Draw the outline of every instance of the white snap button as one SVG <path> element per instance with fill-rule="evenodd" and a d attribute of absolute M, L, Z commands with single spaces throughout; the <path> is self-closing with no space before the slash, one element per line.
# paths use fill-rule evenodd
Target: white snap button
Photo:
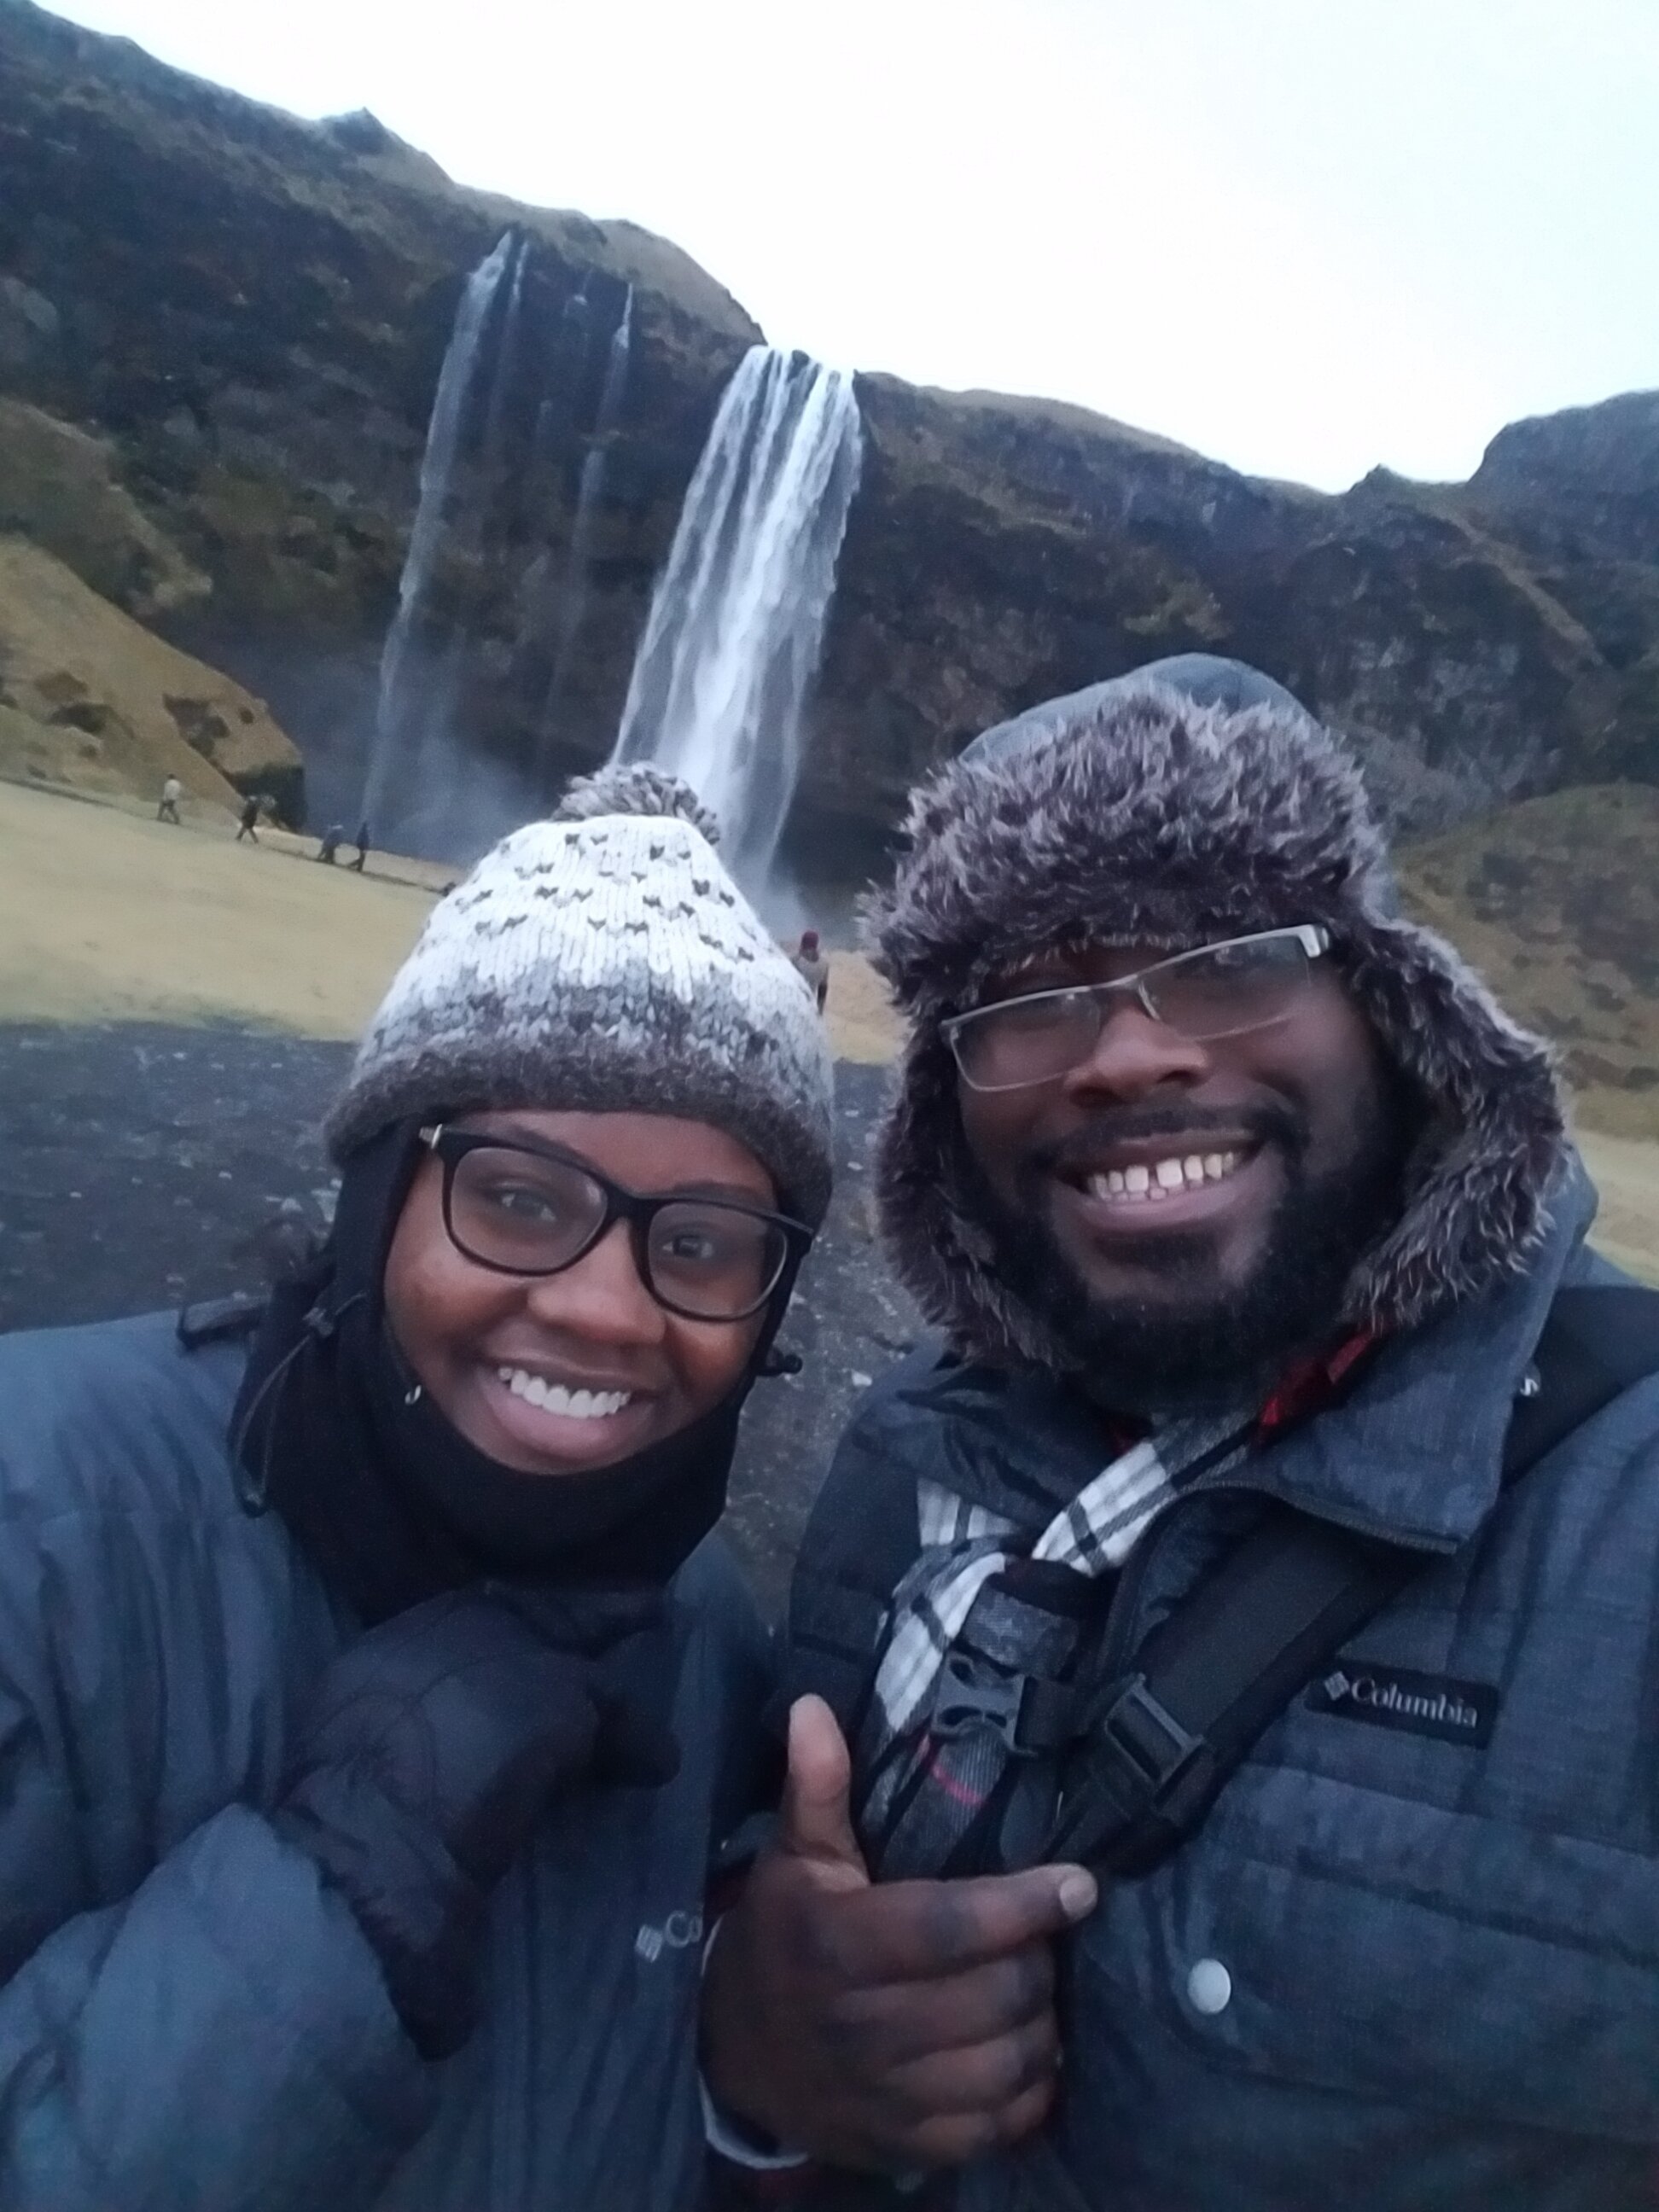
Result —
<path fill-rule="evenodd" d="M 1231 2001 L 1232 1988 L 1231 1974 L 1223 1963 L 1213 1957 L 1199 1960 L 1190 1969 L 1187 1981 L 1187 1994 L 1191 2005 L 1200 2015 L 1213 2016 L 1224 2011 Z"/>

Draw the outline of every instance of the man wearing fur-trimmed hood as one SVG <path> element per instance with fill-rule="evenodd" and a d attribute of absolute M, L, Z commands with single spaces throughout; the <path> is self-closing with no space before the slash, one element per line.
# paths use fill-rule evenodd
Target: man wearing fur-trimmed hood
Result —
<path fill-rule="evenodd" d="M 878 1163 L 887 1248 L 937 1336 L 870 1393 L 842 1445 L 805 1541 L 791 1607 L 791 1775 L 781 1825 L 710 1960 L 704 2034 L 710 2086 L 734 2121 L 835 2168 L 933 2174 L 928 2203 L 1029 2212 L 1617 2211 L 1651 2203 L 1659 2160 L 1659 1324 L 1584 1243 L 1595 1199 L 1568 1141 L 1549 1052 L 1508 1018 L 1450 946 L 1402 916 L 1358 773 L 1333 737 L 1277 684 L 1238 664 L 1189 655 L 1057 701 L 987 733 L 915 795 L 896 880 L 872 910 L 872 946 L 911 1030 Z M 1290 1526 L 1368 1561 L 1376 1594 L 1241 1732 L 1237 1764 L 1164 1849 L 1112 1856 L 1074 1808 L 1111 1802 L 1091 1729 L 1168 1756 L 1129 1691 L 1251 1544 Z M 1581 1403 L 1554 1347 L 1587 1309 L 1655 1337 Z M 1517 1408 L 1573 1403 L 1523 1463 Z"/>

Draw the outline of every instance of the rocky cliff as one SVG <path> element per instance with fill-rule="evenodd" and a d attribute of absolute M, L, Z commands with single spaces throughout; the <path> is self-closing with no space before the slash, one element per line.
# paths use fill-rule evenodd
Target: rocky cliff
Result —
<path fill-rule="evenodd" d="M 15 0 L 0 0 L 0 391 L 105 444 L 120 494 L 210 590 L 179 587 L 150 618 L 269 700 L 304 750 L 314 816 L 346 812 L 360 784 L 380 645 L 393 606 L 436 377 L 466 275 L 509 225 L 530 240 L 511 358 L 499 363 L 492 401 L 505 439 L 484 532 L 451 553 L 440 596 L 466 631 L 454 708 L 470 759 L 503 763 L 529 787 L 599 757 L 609 743 L 654 576 L 723 384 L 757 330 L 739 307 L 675 248 L 628 225 L 522 208 L 461 189 L 366 115 L 310 125 L 202 83 Z M 791 845 L 817 872 L 852 875 L 869 867 L 915 775 L 994 718 L 1158 653 L 1207 647 L 1255 659 L 1353 734 L 1391 811 L 1412 827 L 1437 828 L 1505 799 L 1589 780 L 1659 779 L 1659 399 L 1638 396 L 1502 432 L 1469 485 L 1422 487 L 1377 472 L 1340 498 L 1249 478 L 1163 440 L 1060 404 L 929 392 L 865 376 L 866 473 L 851 518 Z M 632 286 L 635 334 L 628 384 L 608 447 L 578 638 L 550 712 L 579 483 L 592 444 L 606 345 Z M 53 543 L 38 481 L 31 532 Z"/>

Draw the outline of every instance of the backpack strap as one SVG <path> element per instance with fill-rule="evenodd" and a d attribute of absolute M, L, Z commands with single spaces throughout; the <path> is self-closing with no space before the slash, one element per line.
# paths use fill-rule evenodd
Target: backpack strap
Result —
<path fill-rule="evenodd" d="M 789 1705 L 811 1691 L 829 1701 L 849 1741 L 857 1733 L 866 1702 L 873 1693 L 876 1663 L 896 1590 L 915 1559 L 919 1547 L 915 1481 L 908 1465 L 895 1466 L 884 1416 L 888 1406 L 921 1390 L 949 1363 L 942 1340 L 930 1334 L 866 1390 L 841 1439 L 813 1507 L 790 1588 L 784 1668 L 767 1717 L 781 1737 Z"/>
<path fill-rule="evenodd" d="M 1146 1874 L 1196 1830 L 1224 1784 L 1267 1725 L 1358 1629 L 1429 1563 L 1419 1553 L 1356 1534 L 1291 1508 L 1273 1506 L 1213 1573 L 1154 1630 L 1134 1658 L 1134 1670 L 1103 1692 L 1058 1809 L 1048 1856 L 1081 1859 L 1118 1876 Z M 1502 1463 L 1507 1486 L 1629 1387 L 1659 1370 L 1659 1291 L 1613 1285 L 1572 1287 L 1558 1293 L 1510 1425 Z"/>

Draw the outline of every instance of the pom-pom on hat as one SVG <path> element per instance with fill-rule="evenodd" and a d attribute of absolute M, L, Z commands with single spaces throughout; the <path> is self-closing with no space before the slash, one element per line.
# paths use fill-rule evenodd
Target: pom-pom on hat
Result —
<path fill-rule="evenodd" d="M 815 1229 L 827 1207 L 831 1180 L 832 1072 L 825 1034 L 810 988 L 761 923 L 715 855 L 716 823 L 688 787 L 656 769 L 610 768 L 574 783 L 551 819 L 526 825 L 500 842 L 434 909 L 370 1024 L 327 1128 L 331 1152 L 339 1161 L 395 1119 L 495 1108 L 648 1112 L 705 1121 L 738 1136 L 774 1175 L 784 1208 Z"/>

